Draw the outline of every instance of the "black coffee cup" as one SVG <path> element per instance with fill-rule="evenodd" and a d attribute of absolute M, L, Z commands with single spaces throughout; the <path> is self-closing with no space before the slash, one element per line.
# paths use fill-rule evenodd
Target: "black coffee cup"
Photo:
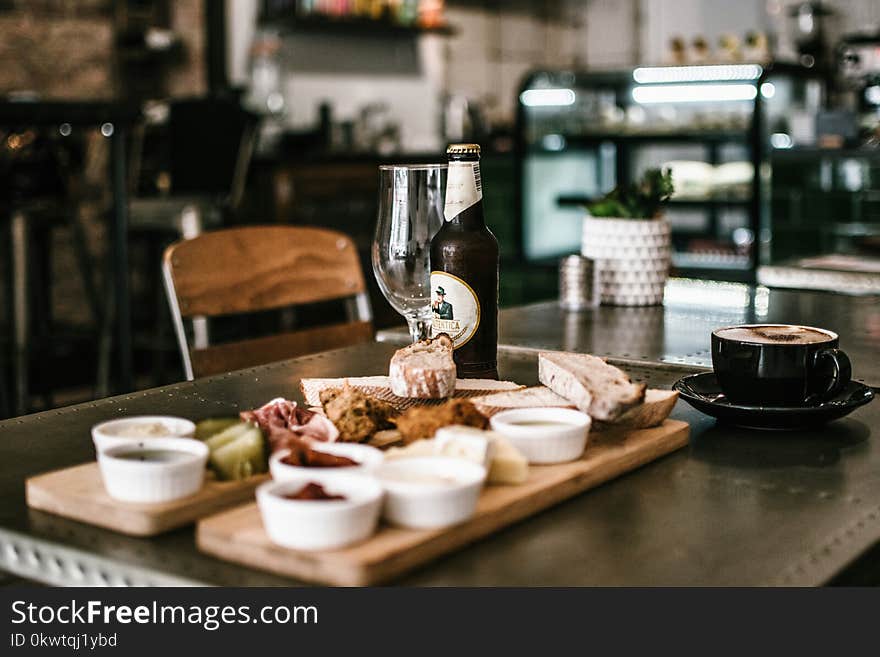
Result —
<path fill-rule="evenodd" d="M 711 336 L 712 361 L 717 380 L 722 391 L 731 403 L 747 405 L 795 406 L 817 402 L 834 396 L 849 383 L 851 376 L 851 363 L 845 353 L 838 348 L 839 340 L 838 335 L 825 329 L 795 325 L 762 324 L 727 327 L 715 330 Z"/>

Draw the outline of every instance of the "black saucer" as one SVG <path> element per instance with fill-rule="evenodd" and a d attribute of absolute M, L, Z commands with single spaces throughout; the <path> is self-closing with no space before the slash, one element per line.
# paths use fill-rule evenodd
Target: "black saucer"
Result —
<path fill-rule="evenodd" d="M 732 404 L 723 396 L 713 371 L 683 377 L 674 384 L 673 389 L 679 392 L 681 397 L 696 409 L 721 421 L 748 428 L 779 430 L 791 430 L 820 425 L 845 416 L 873 399 L 874 393 L 867 385 L 852 381 L 835 397 L 825 401 L 793 407 L 749 406 Z"/>

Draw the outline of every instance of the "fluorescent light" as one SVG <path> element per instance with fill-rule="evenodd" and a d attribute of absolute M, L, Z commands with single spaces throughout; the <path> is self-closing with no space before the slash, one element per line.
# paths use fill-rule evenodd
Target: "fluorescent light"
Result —
<path fill-rule="evenodd" d="M 761 66 L 754 64 L 733 64 L 725 65 L 678 66 L 674 67 L 646 67 L 636 68 L 633 72 L 633 81 L 642 84 L 681 82 L 692 82 L 738 80 L 757 80 L 761 75 L 763 71 Z"/>
<path fill-rule="evenodd" d="M 542 139 L 542 145 L 545 150 L 552 151 L 561 151 L 565 148 L 566 142 L 565 138 L 559 134 L 547 134 Z"/>
<path fill-rule="evenodd" d="M 754 99 L 757 94 L 756 86 L 749 84 L 701 84 L 699 85 L 677 85 L 635 86 L 632 91 L 632 96 L 635 101 L 642 104 L 688 102 L 744 101 Z"/>
<path fill-rule="evenodd" d="M 765 82 L 761 84 L 760 89 L 762 97 L 767 98 L 773 98 L 776 92 L 775 85 L 769 82 Z"/>
<path fill-rule="evenodd" d="M 572 105 L 575 101 L 575 92 L 571 89 L 555 88 L 557 89 L 531 89 L 524 91 L 520 94 L 520 100 L 523 105 L 531 107 L 542 106 L 565 106 Z"/>
<path fill-rule="evenodd" d="M 864 92 L 864 96 L 866 101 L 873 104 L 880 104 L 880 86 L 875 86 L 866 87 Z"/>
<path fill-rule="evenodd" d="M 786 133 L 774 133 L 770 135 L 770 143 L 773 148 L 778 149 L 790 149 L 793 145 L 793 141 L 790 135 Z"/>

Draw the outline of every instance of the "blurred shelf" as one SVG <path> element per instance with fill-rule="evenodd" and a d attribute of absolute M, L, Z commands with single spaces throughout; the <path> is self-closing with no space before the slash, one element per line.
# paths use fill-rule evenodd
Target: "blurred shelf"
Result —
<path fill-rule="evenodd" d="M 759 284 L 774 287 L 828 291 L 840 294 L 880 296 L 880 274 L 810 268 L 801 266 L 797 264 L 784 264 L 782 265 L 762 266 L 758 268 L 757 277 Z"/>
<path fill-rule="evenodd" d="M 741 130 L 707 130 L 693 131 L 641 133 L 597 133 L 561 135 L 568 146 L 595 146 L 605 143 L 615 143 L 633 145 L 656 143 L 668 144 L 673 143 L 724 143 L 728 142 L 743 143 L 749 141 L 749 130 L 745 128 Z M 546 150 L 534 145 L 533 150 L 542 151 Z M 555 152 L 550 149 L 545 152 Z"/>
<path fill-rule="evenodd" d="M 880 148 L 868 146 L 858 147 L 859 146 L 839 148 L 823 148 L 808 146 L 798 146 L 788 149 L 773 149 L 771 152 L 771 159 L 797 159 L 806 157 L 817 158 L 831 157 L 836 158 L 863 158 L 880 159 Z"/>
<path fill-rule="evenodd" d="M 708 253 L 696 253 L 678 252 L 672 254 L 672 263 L 677 268 L 686 269 L 707 268 L 717 270 L 732 270 L 747 269 L 751 266 L 749 256 L 732 254 Z"/>
<path fill-rule="evenodd" d="M 260 25 L 266 27 L 274 27 L 287 32 L 313 32 L 351 36 L 386 37 L 412 37 L 427 34 L 450 36 L 456 33 L 455 29 L 448 25 L 425 27 L 417 24 L 409 25 L 398 24 L 388 20 L 373 19 L 357 17 L 312 15 L 306 16 L 286 16 L 260 18 Z"/>
<path fill-rule="evenodd" d="M 680 199 L 672 198 L 667 202 L 669 206 L 686 208 L 739 207 L 747 208 L 751 202 L 751 199 L 735 198 L 725 198 L 721 197 L 715 198 L 684 198 Z M 576 195 L 562 195 L 557 198 L 557 204 L 561 206 L 581 206 L 586 205 L 596 200 L 591 197 Z"/>

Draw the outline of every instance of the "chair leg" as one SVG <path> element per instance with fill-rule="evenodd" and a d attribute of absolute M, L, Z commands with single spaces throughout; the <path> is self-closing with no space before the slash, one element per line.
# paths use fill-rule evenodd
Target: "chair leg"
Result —
<path fill-rule="evenodd" d="M 104 268 L 105 272 L 104 281 L 105 302 L 102 309 L 98 341 L 98 360 L 96 369 L 95 398 L 103 398 L 109 396 L 111 385 L 111 372 L 114 338 L 115 302 L 115 287 L 117 283 L 114 279 L 112 268 L 108 258 Z"/>
<path fill-rule="evenodd" d="M 152 366 L 153 385 L 158 386 L 164 384 L 165 370 L 165 346 L 168 333 L 167 329 L 170 322 L 167 316 L 167 305 L 164 288 L 161 279 L 161 259 L 163 242 L 156 240 L 149 245 L 149 262 L 151 267 L 155 264 L 157 276 L 152 282 L 152 294 L 155 311 L 154 316 L 152 343 L 153 360 Z"/>
<path fill-rule="evenodd" d="M 29 330 L 29 339 L 31 346 L 38 345 L 36 349 L 28 349 L 33 355 L 30 374 L 31 396 L 38 394 L 41 399 L 43 408 L 49 409 L 54 407 L 52 382 L 54 346 L 52 341 L 55 335 L 52 308 L 53 256 L 53 230 L 51 226 L 43 225 L 29 231 L 29 240 L 36 248 L 36 254 L 32 248 L 30 255 L 29 306 L 30 319 Z"/>
<path fill-rule="evenodd" d="M 7 369 L 4 362 L 0 361 L 0 420 L 10 416 L 10 405 L 8 387 L 8 376 Z"/>
<path fill-rule="evenodd" d="M 192 239 L 203 233 L 203 217 L 200 207 L 194 204 L 184 206 L 180 216 L 180 230 L 181 236 L 185 239 Z M 209 330 L 207 317 L 195 317 L 192 321 L 194 340 L 194 347 L 199 349 L 207 347 L 209 343 Z"/>
<path fill-rule="evenodd" d="M 12 215 L 10 224 L 11 240 L 13 331 L 13 350 L 12 367 L 14 379 L 13 390 L 13 411 L 15 415 L 25 415 L 29 407 L 29 382 L 28 378 L 29 358 L 29 306 L 28 299 L 29 289 L 28 228 L 26 215 L 20 210 Z"/>

